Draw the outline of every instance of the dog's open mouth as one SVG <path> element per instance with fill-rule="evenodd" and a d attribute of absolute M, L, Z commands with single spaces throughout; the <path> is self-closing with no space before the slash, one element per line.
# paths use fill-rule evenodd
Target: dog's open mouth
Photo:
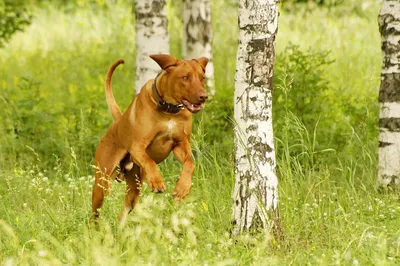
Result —
<path fill-rule="evenodd" d="M 199 103 L 195 104 L 190 102 L 191 101 L 186 100 L 182 100 L 183 105 L 187 108 L 190 112 L 195 113 L 199 112 L 204 107 L 204 103 Z"/>

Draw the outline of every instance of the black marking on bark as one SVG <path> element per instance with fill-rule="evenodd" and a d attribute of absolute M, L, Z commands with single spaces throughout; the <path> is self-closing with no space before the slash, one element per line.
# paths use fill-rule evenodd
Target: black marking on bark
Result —
<path fill-rule="evenodd" d="M 394 144 L 392 143 L 379 141 L 379 147 L 384 147 L 389 146 Z"/>
<path fill-rule="evenodd" d="M 137 6 L 137 4 L 135 4 L 135 16 L 137 21 L 141 21 L 145 20 L 144 23 L 147 26 L 153 23 L 152 19 L 156 17 L 162 18 L 162 23 L 161 21 L 162 26 L 167 24 L 167 20 L 166 16 L 163 11 L 166 5 L 166 1 L 164 0 L 157 0 L 159 1 L 154 1 L 152 2 L 150 10 L 148 5 L 145 5 L 145 7 L 140 9 Z"/>
<path fill-rule="evenodd" d="M 237 98 L 237 101 L 243 101 L 245 105 L 243 112 L 243 119 L 245 120 L 249 119 L 250 120 L 263 121 L 267 121 L 271 118 L 267 114 L 269 109 L 273 106 L 271 105 L 272 101 L 272 95 L 269 91 L 265 91 L 264 87 L 257 87 L 251 84 L 244 92 L 242 96 Z M 258 108 L 254 109 L 249 107 L 250 104 L 257 104 L 257 106 L 263 106 L 263 108 Z M 257 97 L 250 97 L 250 93 L 255 91 L 259 92 Z M 241 99 L 246 96 L 246 100 Z M 259 102 L 255 103 L 255 101 L 256 100 Z"/>
<path fill-rule="evenodd" d="M 206 8 L 204 20 L 200 13 L 199 13 L 197 17 L 191 15 L 188 20 L 185 27 L 186 39 L 187 45 L 188 43 L 187 47 L 190 51 L 192 49 L 192 45 L 196 43 L 201 43 L 204 47 L 211 42 L 212 36 L 211 18 L 210 10 Z M 193 28 L 199 28 L 195 31 L 190 30 Z M 189 2 L 185 5 L 191 5 Z M 185 10 L 188 12 L 190 11 Z"/>
<path fill-rule="evenodd" d="M 248 139 L 248 142 L 257 153 L 260 154 L 265 155 L 265 153 L 273 152 L 272 151 L 273 149 L 266 143 L 262 143 L 260 137 L 252 136 L 251 135 Z"/>
<path fill-rule="evenodd" d="M 248 188 L 248 185 L 252 179 L 252 174 L 250 170 L 247 170 L 247 171 L 240 173 L 240 178 L 241 182 L 240 186 L 239 193 L 241 200 L 241 202 L 245 202 L 251 194 L 251 193 Z M 245 186 L 245 190 L 244 196 L 242 192 L 242 187 Z"/>
<path fill-rule="evenodd" d="M 379 127 L 381 128 L 385 128 L 392 132 L 400 132 L 400 118 L 380 118 L 379 121 Z"/>
<path fill-rule="evenodd" d="M 251 131 L 256 131 L 258 128 L 258 124 L 254 124 L 249 126 L 246 128 L 246 133 L 249 133 Z"/>
<path fill-rule="evenodd" d="M 268 89 L 272 89 L 271 77 L 273 73 L 274 49 L 274 36 L 269 38 L 251 40 L 248 44 L 247 48 L 248 52 L 248 58 L 244 61 L 249 66 L 247 69 L 247 76 L 246 74 L 248 84 L 253 85 L 256 87 L 262 87 Z"/>
<path fill-rule="evenodd" d="M 388 180 L 389 178 L 390 182 L 387 185 L 387 187 L 394 189 L 398 189 L 399 187 L 396 183 L 396 182 L 399 178 L 399 176 L 397 175 L 390 175 L 384 174 L 380 177 L 382 181 L 383 180 L 386 180 L 384 179 Z"/>
<path fill-rule="evenodd" d="M 257 97 L 250 97 L 250 100 L 254 102 L 255 101 L 257 101 Z"/>
<path fill-rule="evenodd" d="M 379 30 L 382 36 L 394 35 L 396 36 L 400 35 L 400 32 L 397 31 L 395 26 L 399 20 L 395 20 L 397 19 L 391 14 L 386 14 L 379 15 L 378 21 L 379 23 Z"/>
<path fill-rule="evenodd" d="M 161 13 L 164 8 L 166 4 L 166 1 L 162 0 L 157 0 L 159 1 L 152 1 L 152 12 L 155 13 Z"/>
<path fill-rule="evenodd" d="M 400 73 L 390 73 L 386 74 L 382 74 L 381 77 L 381 82 L 379 94 L 379 102 L 400 102 Z"/>
<path fill-rule="evenodd" d="M 389 13 L 389 9 L 381 9 L 381 12 L 388 11 L 388 12 L 380 14 L 378 18 L 379 28 L 381 35 L 382 42 L 381 47 L 383 54 L 383 58 L 382 69 L 384 73 L 381 74 L 381 84 L 379 94 L 379 102 L 383 103 L 390 102 L 400 102 L 400 73 L 385 73 L 392 68 L 399 69 L 398 64 L 393 59 L 397 57 L 400 52 L 400 43 L 395 43 L 391 42 L 389 37 L 394 36 L 400 36 L 400 31 L 398 31 L 397 26 L 400 22 L 400 19 L 396 18 L 393 14 Z M 386 120 L 381 122 L 385 124 L 390 124 L 389 127 L 395 131 L 398 131 L 398 126 L 396 121 L 390 120 Z"/>
<path fill-rule="evenodd" d="M 387 53 L 385 54 L 392 54 L 398 52 L 399 48 L 397 45 L 391 43 L 386 40 L 383 40 L 381 45 L 381 49 Z M 384 66 L 386 66 L 385 63 Z"/>
<path fill-rule="evenodd" d="M 242 202 L 244 202 L 244 204 L 242 204 L 241 213 L 241 217 L 245 216 L 244 217 L 244 222 L 242 226 L 248 225 L 247 224 L 247 214 L 248 208 L 247 204 L 248 206 L 248 202 L 247 200 Z"/>
<path fill-rule="evenodd" d="M 260 215 L 259 209 L 257 208 L 254 213 L 249 230 L 251 232 L 257 232 L 261 229 L 263 228 L 263 224 L 262 219 Z"/>

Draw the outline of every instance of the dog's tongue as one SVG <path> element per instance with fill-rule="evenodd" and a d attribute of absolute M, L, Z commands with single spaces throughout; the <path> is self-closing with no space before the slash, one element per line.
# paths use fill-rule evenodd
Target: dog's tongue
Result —
<path fill-rule="evenodd" d="M 183 100 L 182 102 L 184 105 L 190 112 L 195 113 L 199 112 L 204 106 L 204 103 L 196 104 L 194 104 L 186 100 Z"/>

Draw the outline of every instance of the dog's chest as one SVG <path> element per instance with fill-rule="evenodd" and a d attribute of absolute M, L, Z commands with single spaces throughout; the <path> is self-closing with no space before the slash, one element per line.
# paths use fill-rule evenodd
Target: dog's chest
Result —
<path fill-rule="evenodd" d="M 187 134 L 186 133 L 183 125 L 173 120 L 169 120 L 169 121 L 163 123 L 162 129 L 160 133 L 156 136 L 155 140 L 167 141 L 171 141 L 178 140 L 183 136 Z"/>
<path fill-rule="evenodd" d="M 148 154 L 154 161 L 158 163 L 164 160 L 169 154 L 176 144 L 183 140 L 186 136 L 185 128 L 183 124 L 170 120 L 160 125 L 161 126 L 160 131 L 155 137 L 151 143 L 146 150 Z"/>

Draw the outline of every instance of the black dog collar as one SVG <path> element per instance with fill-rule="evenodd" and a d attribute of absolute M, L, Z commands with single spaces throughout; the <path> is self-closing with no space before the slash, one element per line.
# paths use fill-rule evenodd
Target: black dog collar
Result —
<path fill-rule="evenodd" d="M 159 94 L 156 86 L 156 82 L 158 77 L 158 74 L 156 78 L 155 78 L 152 86 L 152 90 L 153 96 L 156 101 L 158 105 L 158 110 L 169 113 L 174 114 L 178 113 L 179 112 L 183 109 L 184 109 L 184 105 L 182 104 L 176 105 L 168 103 L 162 99 L 162 98 Z"/>

